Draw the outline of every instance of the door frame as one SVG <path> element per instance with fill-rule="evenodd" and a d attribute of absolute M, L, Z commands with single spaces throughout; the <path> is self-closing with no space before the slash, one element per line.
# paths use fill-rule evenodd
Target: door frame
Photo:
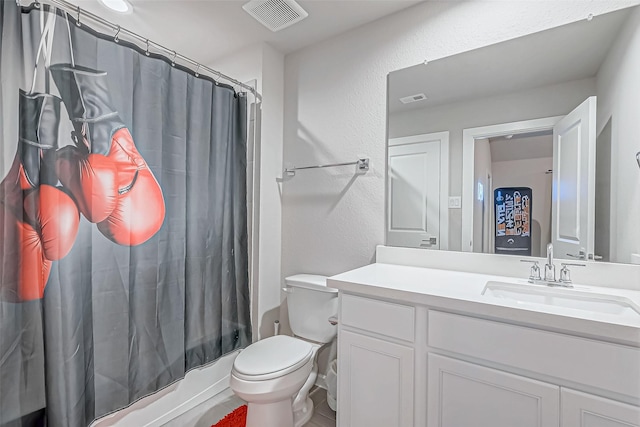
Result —
<path fill-rule="evenodd" d="M 425 134 L 421 134 L 404 137 L 390 138 L 388 140 L 385 162 L 386 166 L 385 173 L 385 245 L 387 242 L 387 231 L 389 227 L 389 202 L 389 155 L 388 148 L 392 146 L 406 145 L 419 143 L 440 141 L 440 187 L 439 185 L 440 199 L 439 221 L 440 229 L 440 250 L 449 250 L 449 211 L 448 207 L 449 189 L 449 131 L 444 131 Z"/>
<path fill-rule="evenodd" d="M 512 134 L 517 134 L 551 130 L 564 116 L 554 116 L 543 118 L 505 123 L 486 126 L 463 129 L 463 157 L 462 196 L 462 229 L 461 250 L 464 252 L 471 252 L 473 248 L 473 211 L 474 189 L 474 172 L 475 139 L 489 138 Z M 492 193 L 493 189 L 488 189 L 487 194 Z"/>

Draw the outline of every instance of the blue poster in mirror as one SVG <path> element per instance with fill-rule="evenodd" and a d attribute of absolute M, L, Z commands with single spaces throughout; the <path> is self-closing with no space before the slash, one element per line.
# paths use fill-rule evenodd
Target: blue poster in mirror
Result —
<path fill-rule="evenodd" d="M 495 253 L 524 256 L 530 256 L 532 251 L 531 228 L 532 196 L 532 189 L 527 187 L 502 187 L 494 190 L 495 233 Z"/>

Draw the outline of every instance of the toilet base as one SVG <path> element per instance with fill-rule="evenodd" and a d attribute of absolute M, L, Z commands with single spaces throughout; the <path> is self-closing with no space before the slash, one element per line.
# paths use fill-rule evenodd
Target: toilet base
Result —
<path fill-rule="evenodd" d="M 290 427 L 297 427 L 294 423 L 293 413 L 291 409 L 292 402 L 290 398 L 283 401 L 260 404 L 262 403 L 248 403 L 247 414 L 246 427 L 263 427 L 267 426 Z"/>
<path fill-rule="evenodd" d="M 299 410 L 294 413 L 294 427 L 300 427 L 307 423 L 311 418 L 313 414 L 314 410 L 314 405 L 313 401 L 309 398 L 307 398 L 303 409 Z"/>

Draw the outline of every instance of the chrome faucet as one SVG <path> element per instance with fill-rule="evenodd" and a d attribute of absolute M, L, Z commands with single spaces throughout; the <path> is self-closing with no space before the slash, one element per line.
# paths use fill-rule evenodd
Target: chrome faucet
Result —
<path fill-rule="evenodd" d="M 556 282 L 556 271 L 555 266 L 553 262 L 553 244 L 548 242 L 547 249 L 547 262 L 545 265 L 545 269 L 544 280 L 548 282 Z"/>
<path fill-rule="evenodd" d="M 556 268 L 554 264 L 553 253 L 553 246 L 551 242 L 547 246 L 547 261 L 544 267 L 544 278 L 541 277 L 540 272 L 540 268 L 537 261 L 527 260 L 520 260 L 523 262 L 532 263 L 532 265 L 529 277 L 528 282 L 534 284 L 540 284 L 548 286 L 556 286 L 569 288 L 573 287 L 568 266 L 578 266 L 585 267 L 585 264 L 569 263 L 562 263 L 562 267 L 559 280 L 556 279 Z"/>

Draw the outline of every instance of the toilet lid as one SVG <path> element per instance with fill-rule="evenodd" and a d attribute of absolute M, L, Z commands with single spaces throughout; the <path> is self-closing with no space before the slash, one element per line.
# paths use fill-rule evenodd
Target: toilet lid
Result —
<path fill-rule="evenodd" d="M 249 346 L 245 349 L 236 357 L 233 368 L 236 373 L 246 377 L 260 377 L 260 379 L 265 379 L 274 378 L 285 375 L 296 370 L 308 362 L 313 353 L 313 346 L 308 342 L 295 338 L 284 335 L 278 335 L 257 342 Z"/>

